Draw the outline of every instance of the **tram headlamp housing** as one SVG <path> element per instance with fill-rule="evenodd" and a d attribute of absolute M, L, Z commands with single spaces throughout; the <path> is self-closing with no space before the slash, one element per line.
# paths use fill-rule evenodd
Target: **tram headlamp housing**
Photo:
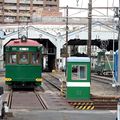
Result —
<path fill-rule="evenodd" d="M 12 78 L 4 78 L 5 81 L 12 81 Z"/>
<path fill-rule="evenodd" d="M 42 82 L 44 80 L 41 78 L 36 78 L 37 83 L 38 82 Z"/>

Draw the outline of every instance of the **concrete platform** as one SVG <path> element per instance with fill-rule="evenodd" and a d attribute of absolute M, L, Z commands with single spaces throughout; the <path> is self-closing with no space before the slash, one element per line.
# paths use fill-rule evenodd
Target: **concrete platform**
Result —
<path fill-rule="evenodd" d="M 116 116 L 116 111 L 50 111 L 52 110 L 48 111 L 30 111 L 25 110 L 21 111 L 14 111 L 13 117 L 9 117 L 8 120 L 115 120 Z"/>

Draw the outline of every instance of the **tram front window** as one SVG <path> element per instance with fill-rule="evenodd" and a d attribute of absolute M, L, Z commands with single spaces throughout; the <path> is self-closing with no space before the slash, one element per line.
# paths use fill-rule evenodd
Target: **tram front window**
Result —
<path fill-rule="evenodd" d="M 28 55 L 26 54 L 21 54 L 20 57 L 19 63 L 22 64 L 28 64 Z"/>
<path fill-rule="evenodd" d="M 15 54 L 10 54 L 9 59 L 9 63 L 12 64 L 16 64 L 17 60 L 17 55 Z"/>
<path fill-rule="evenodd" d="M 39 53 L 32 53 L 32 64 L 39 64 L 40 60 L 39 62 Z"/>

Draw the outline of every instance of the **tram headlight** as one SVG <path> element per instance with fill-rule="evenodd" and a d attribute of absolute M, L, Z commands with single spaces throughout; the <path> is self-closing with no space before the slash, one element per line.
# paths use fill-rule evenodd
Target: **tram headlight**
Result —
<path fill-rule="evenodd" d="M 44 80 L 41 78 L 36 78 L 37 83 L 38 82 L 42 82 Z"/>
<path fill-rule="evenodd" d="M 4 78 L 5 81 L 12 81 L 12 78 Z"/>

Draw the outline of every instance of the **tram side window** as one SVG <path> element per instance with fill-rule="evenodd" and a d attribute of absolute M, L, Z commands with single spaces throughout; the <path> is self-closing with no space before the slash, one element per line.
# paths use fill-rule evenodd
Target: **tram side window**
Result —
<path fill-rule="evenodd" d="M 28 54 L 20 54 L 20 56 L 19 63 L 22 64 L 28 64 L 29 62 L 28 58 Z"/>
<path fill-rule="evenodd" d="M 40 62 L 39 53 L 32 53 L 32 64 L 39 64 Z"/>
<path fill-rule="evenodd" d="M 9 55 L 9 59 L 8 63 L 11 64 L 16 64 L 17 60 L 17 55 L 15 54 L 11 54 Z"/>
<path fill-rule="evenodd" d="M 87 67 L 84 65 L 72 65 L 72 80 L 87 80 Z"/>

